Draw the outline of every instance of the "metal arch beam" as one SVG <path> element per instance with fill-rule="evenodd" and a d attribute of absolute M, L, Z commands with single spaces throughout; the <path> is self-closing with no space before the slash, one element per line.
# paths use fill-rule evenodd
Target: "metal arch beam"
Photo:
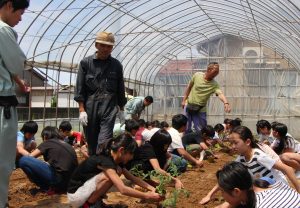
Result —
<path fill-rule="evenodd" d="M 203 13 L 204 12 L 208 18 L 216 27 L 216 29 L 217 27 L 219 31 L 222 35 L 223 34 L 222 30 L 219 28 L 217 24 L 215 24 L 215 22 L 213 20 L 207 13 L 200 5 L 196 0 L 194 0 L 195 4 L 200 8 L 200 11 L 201 9 Z"/>
<path fill-rule="evenodd" d="M 276 25 L 275 23 L 275 27 L 278 28 L 280 28 L 282 30 L 284 27 L 284 29 L 288 29 L 288 31 L 295 31 L 295 27 L 292 26 L 294 25 L 288 24 L 283 27 L 282 28 L 281 25 Z M 252 4 L 252 9 L 255 16 L 255 8 L 258 7 L 260 2 L 257 3 L 257 2 L 252 3 L 253 2 L 248 2 Z M 256 23 L 258 27 L 258 29 L 260 29 L 258 25 L 261 24 L 263 24 L 258 20 L 263 17 L 256 16 Z M 283 50 L 287 50 L 286 45 L 282 44 L 280 44 L 278 48 L 282 48 Z M 295 52 L 298 51 L 295 46 L 296 46 L 296 44 L 292 44 L 292 47 L 295 47 L 290 49 Z M 277 11 L 274 11 L 272 17 L 277 17 L 278 20 L 278 18 Z M 260 3 L 263 4 L 264 4 L 259 10 L 258 12 L 261 12 L 263 8 L 264 9 L 265 9 L 265 3 Z M 292 43 L 296 42 L 298 46 L 300 44 L 295 40 L 288 40 Z M 216 23 L 216 18 L 212 18 L 211 14 L 210 16 L 214 21 L 217 25 L 218 23 L 217 21 Z M 231 32 L 233 28 L 231 26 L 230 31 L 228 28 L 228 32 Z M 263 41 L 264 39 L 263 34 L 261 38 Z M 167 32 L 163 32 L 167 35 L 169 34 Z M 264 15 L 267 17 L 268 17 L 267 13 Z M 85 41 L 81 42 L 83 43 L 87 42 Z M 63 57 L 61 55 L 61 61 Z M 224 33 L 224 29 L 223 32 L 225 35 L 226 33 L 226 32 Z M 86 41 L 92 41 L 90 40 L 92 39 L 88 40 Z M 282 4 L 280 1 L 279 4 Z M 258 5 L 256 7 L 255 3 L 256 4 Z M 271 12 L 272 11 L 267 11 L 267 12 Z M 67 47 L 68 45 L 64 46 Z M 272 1 L 273 3 L 275 2 L 273 1 Z M 225 14 L 220 14 L 223 15 Z M 274 47 L 274 42 L 273 45 Z M 221 3 L 223 3 L 222 1 Z M 206 9 L 205 11 L 207 11 Z M 142 15 L 141 17 L 143 17 Z M 233 17 L 232 19 L 234 19 Z M 206 34 L 208 34 L 207 32 Z M 295 34 L 297 34 L 296 32 Z M 148 37 L 147 35 L 146 37 Z M 181 37 L 180 35 L 179 37 Z M 272 46 L 271 48 L 273 48 Z M 286 54 L 288 54 L 287 52 Z M 270 19 L 270 16 L 269 17 Z"/>
<path fill-rule="evenodd" d="M 178 26 L 180 24 L 179 22 Z M 206 36 L 203 34 L 202 34 L 202 35 Z M 177 20 L 172 20 L 175 21 Z M 178 30 L 177 32 L 179 32 Z M 167 24 L 167 23 L 166 22 L 166 24 Z M 175 25 L 175 27 L 176 27 L 176 26 Z M 126 69 L 126 66 L 125 67 Z"/>
<path fill-rule="evenodd" d="M 21 37 L 19 41 L 19 43 L 20 45 L 23 39 L 26 35 L 29 30 L 35 21 L 41 16 L 43 12 L 51 3 L 51 0 L 38 14 L 31 22 L 29 25 L 29 27 L 27 27 L 25 31 Z"/>
<path fill-rule="evenodd" d="M 140 77 L 140 78 L 144 77 L 144 73 L 146 76 L 146 81 L 150 75 L 150 79 L 152 76 L 151 70 L 148 74 L 148 71 L 144 70 L 146 71 L 143 71 L 143 73 Z M 173 47 L 176 48 L 172 51 L 174 51 L 181 49 L 179 47 L 181 46 L 178 45 Z M 156 58 L 163 58 L 163 56 L 157 55 Z M 159 64 L 163 63 L 163 62 L 162 60 L 160 63 L 156 63 Z M 150 67 L 153 66 L 149 64 L 148 66 Z M 183 49 L 182 51 L 183 51 L 187 49 Z M 148 82 L 151 83 L 151 80 Z M 178 54 L 179 53 L 175 54 L 178 55 Z M 153 72 L 155 71 L 153 70 L 152 70 Z M 146 68 L 148 68 L 147 66 Z M 180 49 L 177 49 L 178 48 Z"/>
<path fill-rule="evenodd" d="M 121 10 L 120 9 L 120 11 L 121 11 Z"/>
<path fill-rule="evenodd" d="M 125 60 L 128 55 L 134 50 L 132 48 L 131 51 L 130 49 L 124 57 L 123 55 L 123 60 Z M 149 21 L 158 15 L 154 15 L 156 16 L 153 16 L 150 18 L 144 21 Z M 132 31 L 140 26 L 141 25 L 138 25 L 133 28 L 130 30 Z M 162 35 L 162 31 L 157 31 L 158 33 L 159 34 L 155 37 L 158 37 L 161 33 Z M 140 44 L 144 39 L 144 38 L 140 38 L 141 40 L 142 41 L 136 43 L 139 45 L 140 45 Z M 152 41 L 150 39 L 149 41 L 145 43 L 142 47 L 146 45 L 150 42 Z M 131 77 L 131 69 L 129 72 L 129 77 Z M 177 7 L 180 5 L 178 4 L 179 5 L 174 5 L 173 8 Z M 176 20 L 170 21 L 172 22 L 178 20 L 178 18 L 174 19 Z M 125 70 L 127 67 L 127 65 L 124 65 Z M 154 25 L 158 22 L 154 22 L 153 25 Z M 146 39 L 147 35 L 145 35 L 145 37 Z M 144 29 L 145 30 L 148 28 Z M 137 71 L 136 74 L 137 76 Z"/>
<path fill-rule="evenodd" d="M 144 77 L 144 74 L 148 74 L 147 75 L 149 74 L 147 70 L 144 70 L 141 75 L 140 77 Z M 151 62 L 154 62 L 156 58 L 162 57 L 160 55 L 156 55 L 152 60 Z M 173 47 L 180 47 L 180 45 L 173 45 Z M 168 49 L 168 50 L 166 49 L 168 48 L 164 49 L 164 51 L 169 51 L 167 52 L 171 51 Z"/>

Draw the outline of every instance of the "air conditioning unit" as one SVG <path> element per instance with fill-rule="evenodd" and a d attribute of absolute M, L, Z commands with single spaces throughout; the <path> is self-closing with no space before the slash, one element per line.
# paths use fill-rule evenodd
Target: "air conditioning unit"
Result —
<path fill-rule="evenodd" d="M 263 46 L 262 48 L 258 47 L 244 47 L 243 50 L 244 63 L 250 64 L 253 63 L 262 63 L 263 61 Z"/>

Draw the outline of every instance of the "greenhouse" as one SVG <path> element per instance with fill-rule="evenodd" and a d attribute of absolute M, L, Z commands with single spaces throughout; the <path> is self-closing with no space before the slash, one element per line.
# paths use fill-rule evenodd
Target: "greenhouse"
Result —
<path fill-rule="evenodd" d="M 299 18 L 299 2 L 295 0 L 269 0 L 265 1 L 245 0 L 225 0 L 215 1 L 195 0 L 179 1 L 175 0 L 163 1 L 150 0 L 146 1 L 130 0 L 102 1 L 46 1 L 32 1 L 30 6 L 23 16 L 23 20 L 16 28 L 19 35 L 19 42 L 27 57 L 27 70 L 32 71 L 44 77 L 44 84 L 37 86 L 28 100 L 40 99 L 36 106 L 43 108 L 43 115 L 35 115 L 34 104 L 23 108 L 19 119 L 56 117 L 77 118 L 77 111 L 72 109 L 77 107 L 73 100 L 73 92 L 79 63 L 81 59 L 95 51 L 94 43 L 96 32 L 104 30 L 114 33 L 117 41 L 112 54 L 123 64 L 126 90 L 131 95 L 137 96 L 154 95 L 154 104 L 144 113 L 147 120 L 157 119 L 170 121 L 172 115 L 182 112 L 181 103 L 184 91 L 193 73 L 199 71 L 205 71 L 208 62 L 217 61 L 220 65 L 220 75 L 216 78 L 233 108 L 231 114 L 224 114 L 222 102 L 216 101 L 217 97 L 211 97 L 208 106 L 208 123 L 218 123 L 227 118 L 241 118 L 244 124 L 253 125 L 260 119 L 281 121 L 288 124 L 290 133 L 298 137 L 297 126 L 300 114 L 299 71 L 300 67 L 299 36 L 300 27 Z M 51 99 L 60 100 L 62 90 L 68 95 L 63 104 L 59 102 L 55 110 L 51 110 Z M 59 115 L 60 107 L 68 108 L 63 115 Z M 35 93 L 42 98 L 34 98 Z"/>

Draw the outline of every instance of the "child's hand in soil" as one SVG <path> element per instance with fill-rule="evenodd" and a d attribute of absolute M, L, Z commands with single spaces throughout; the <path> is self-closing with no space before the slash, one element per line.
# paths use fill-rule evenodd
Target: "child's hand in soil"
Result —
<path fill-rule="evenodd" d="M 203 162 L 199 160 L 197 160 L 196 165 L 195 163 L 196 167 L 201 167 L 199 168 L 203 167 Z"/>
<path fill-rule="evenodd" d="M 211 200 L 211 197 L 207 195 L 208 196 L 203 197 L 200 202 L 201 205 L 203 205 L 207 203 Z"/>
<path fill-rule="evenodd" d="M 175 183 L 175 187 L 176 189 L 180 189 L 184 188 L 183 184 L 182 183 L 179 179 L 176 179 Z"/>
<path fill-rule="evenodd" d="M 147 195 L 146 199 L 148 200 L 157 201 L 161 201 L 165 199 L 165 197 L 158 194 L 158 193 L 151 191 L 153 192 L 148 192 Z"/>

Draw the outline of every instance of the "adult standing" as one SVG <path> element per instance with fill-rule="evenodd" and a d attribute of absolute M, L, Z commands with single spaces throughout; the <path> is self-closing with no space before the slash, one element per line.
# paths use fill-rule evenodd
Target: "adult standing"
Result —
<path fill-rule="evenodd" d="M 145 108 L 153 103 L 153 97 L 151 96 L 148 96 L 144 97 L 135 97 L 131 99 L 126 103 L 124 111 L 125 113 L 125 119 L 128 120 L 130 119 L 139 120 L 140 116 L 142 112 Z"/>
<path fill-rule="evenodd" d="M 17 83 L 22 92 L 26 92 L 27 88 L 24 83 L 24 81 L 20 79 L 18 75 L 24 70 L 24 65 L 26 58 L 19 46 L 17 42 L 17 34 L 12 27 L 16 26 L 21 21 L 21 17 L 26 9 L 29 5 L 29 0 L 0 0 L 0 208 L 6 207 L 8 191 L 9 178 L 14 166 L 16 151 L 17 121 L 18 123 L 17 116 L 16 106 L 18 103 L 15 92 L 15 83 Z"/>
<path fill-rule="evenodd" d="M 112 49 L 115 43 L 114 35 L 111 33 L 106 31 L 97 33 L 95 44 L 97 51 L 96 53 L 81 60 L 78 73 L 74 100 L 78 102 L 80 114 L 79 119 L 81 123 L 84 127 L 85 133 L 87 139 L 89 155 L 95 155 L 97 151 L 97 147 L 113 136 L 113 129 L 116 117 L 119 110 L 122 110 L 126 102 L 123 74 L 123 68 L 120 62 L 111 56 Z"/>
<path fill-rule="evenodd" d="M 231 110 L 230 104 L 228 102 L 225 96 L 222 92 L 218 83 L 214 79 L 219 73 L 219 65 L 217 62 L 213 62 L 208 65 L 206 73 L 199 72 L 195 73 L 192 78 L 187 87 L 183 98 L 182 105 L 183 109 L 185 106 L 186 116 L 188 117 L 187 132 L 191 131 L 192 122 L 196 131 L 200 131 L 203 127 L 207 125 L 206 112 L 206 106 L 207 102 L 211 95 L 215 93 L 224 104 L 224 109 L 228 114 Z"/>

